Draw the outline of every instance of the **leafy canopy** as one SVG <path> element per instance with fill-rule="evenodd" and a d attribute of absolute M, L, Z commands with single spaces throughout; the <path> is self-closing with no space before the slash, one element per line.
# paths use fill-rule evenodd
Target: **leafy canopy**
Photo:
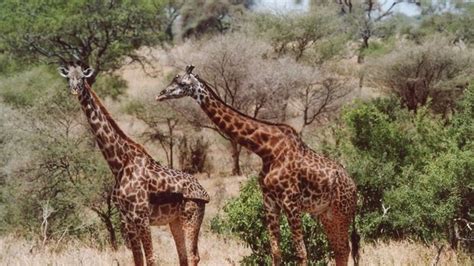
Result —
<path fill-rule="evenodd" d="M 91 66 L 96 70 L 96 74 L 102 71 L 117 69 L 123 62 L 123 56 L 136 60 L 142 60 L 136 49 L 145 46 L 152 46 L 158 44 L 164 36 L 160 30 L 159 17 L 164 10 L 161 1 L 117 1 L 113 0 L 89 1 L 84 0 L 64 1 L 25 1 L 5 0 L 0 3 L 0 37 L 0 45 L 4 50 L 22 58 L 34 60 L 41 59 L 50 63 L 64 63 L 75 61 Z"/>

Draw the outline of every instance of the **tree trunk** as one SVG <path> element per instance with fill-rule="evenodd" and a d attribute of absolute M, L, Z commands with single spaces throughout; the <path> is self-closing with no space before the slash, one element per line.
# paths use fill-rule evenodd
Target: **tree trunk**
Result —
<path fill-rule="evenodd" d="M 240 160 L 239 162 L 240 157 L 241 147 L 238 143 L 232 140 L 231 139 L 232 154 L 233 164 L 232 175 L 240 175 L 242 174 L 240 166 Z"/>
<path fill-rule="evenodd" d="M 174 144 L 173 142 L 173 138 L 174 137 L 170 136 L 170 159 L 169 166 L 170 168 L 174 168 L 173 165 L 173 148 Z"/>
<path fill-rule="evenodd" d="M 116 234 L 115 229 L 111 220 L 109 216 L 105 216 L 103 220 L 106 226 L 107 230 L 109 234 L 109 240 L 112 247 L 115 252 L 118 248 Z"/>
<path fill-rule="evenodd" d="M 118 249 L 117 239 L 116 235 L 115 228 L 112 221 L 113 214 L 112 191 L 113 190 L 111 190 L 107 192 L 106 202 L 107 206 L 107 210 L 105 211 L 104 211 L 97 207 L 91 206 L 91 209 L 98 215 L 100 219 L 105 225 L 109 235 L 109 241 L 114 251 Z"/>
<path fill-rule="evenodd" d="M 169 139 L 170 137 L 169 146 L 169 167 L 172 168 L 173 168 L 173 151 L 174 143 L 173 128 L 174 127 L 170 126 L 170 122 L 168 120 L 169 134 Z"/>

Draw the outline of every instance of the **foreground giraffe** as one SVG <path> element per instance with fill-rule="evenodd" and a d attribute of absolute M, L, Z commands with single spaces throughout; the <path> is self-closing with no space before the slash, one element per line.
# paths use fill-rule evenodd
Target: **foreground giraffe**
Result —
<path fill-rule="evenodd" d="M 92 76 L 93 70 L 89 68 L 84 70 L 79 66 L 71 65 L 66 68 L 59 68 L 60 75 L 68 79 L 71 92 L 77 95 L 101 151 L 115 177 L 116 182 L 112 195 L 113 202 L 120 211 L 122 230 L 128 246 L 132 251 L 135 265 L 144 265 L 142 247 L 144 251 L 147 265 L 155 265 L 150 228 L 151 225 L 169 225 L 174 238 L 179 257 L 180 265 L 197 265 L 199 258 L 197 243 L 199 232 L 205 209 L 205 204 L 209 202 L 209 195 L 192 175 L 163 167 L 150 156 L 143 147 L 132 140 L 121 130 L 88 84 L 87 79 Z"/>
<path fill-rule="evenodd" d="M 299 265 L 307 265 L 307 255 L 303 239 L 301 215 L 308 212 L 314 219 L 319 219 L 323 225 L 331 247 L 334 252 L 337 265 L 347 265 L 350 251 L 348 236 L 349 227 L 355 216 L 356 204 L 356 185 L 341 165 L 317 154 L 305 145 L 293 128 L 287 125 L 270 123 L 252 118 L 234 109 L 223 102 L 205 81 L 192 73 L 194 66 L 188 66 L 184 75 L 177 75 L 170 84 L 155 99 L 159 101 L 189 96 L 195 99 L 203 110 L 222 132 L 262 158 L 263 166 L 258 179 L 263 193 L 266 223 L 270 238 L 273 265 L 281 265 L 281 254 L 279 246 L 280 237 L 279 224 L 281 209 L 286 214 L 292 233 L 293 244 L 297 253 Z M 358 235 L 353 229 L 353 257 L 356 264 L 358 260 Z"/>

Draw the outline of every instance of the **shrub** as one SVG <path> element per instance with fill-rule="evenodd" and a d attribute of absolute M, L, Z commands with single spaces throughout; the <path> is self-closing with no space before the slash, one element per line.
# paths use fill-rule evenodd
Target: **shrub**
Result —
<path fill-rule="evenodd" d="M 207 155 L 209 151 L 209 142 L 205 141 L 203 137 L 200 137 L 193 139 L 188 144 L 188 139 L 185 135 L 181 140 L 179 147 L 179 163 L 181 170 L 192 174 L 197 173 L 209 172 L 210 165 L 207 159 Z"/>
<path fill-rule="evenodd" d="M 430 107 L 439 113 L 445 114 L 453 109 L 457 98 L 461 95 L 463 90 L 467 87 L 470 77 L 474 72 L 472 65 L 473 58 L 472 53 L 468 50 L 461 50 L 451 45 L 447 40 L 439 39 L 434 39 L 421 45 L 408 44 L 399 47 L 390 53 L 376 60 L 372 61 L 368 68 L 369 77 L 375 84 L 380 86 L 399 98 L 402 105 L 411 110 L 416 110 L 421 106 L 428 104 L 429 98 L 432 101 Z"/>
<path fill-rule="evenodd" d="M 241 263 L 245 265 L 267 265 L 271 264 L 271 250 L 268 236 L 264 220 L 264 213 L 261 192 L 256 178 L 251 178 L 241 188 L 239 196 L 226 204 L 223 210 L 224 213 L 213 218 L 211 222 L 211 230 L 221 234 L 228 234 L 236 236 L 248 245 L 252 251 L 251 255 L 245 257 Z M 325 236 L 321 226 L 308 215 L 303 215 L 303 222 L 304 240 L 308 254 L 308 259 L 311 265 L 322 264 L 329 258 L 329 247 Z M 281 237 L 280 246 L 282 253 L 282 261 L 285 263 L 295 262 L 296 258 L 292 243 L 290 230 L 286 218 L 282 218 L 280 225 Z"/>
<path fill-rule="evenodd" d="M 67 90 L 66 85 L 57 76 L 52 70 L 44 66 L 39 66 L 10 76 L 4 77 L 0 83 L 0 95 L 5 102 L 5 103 L 17 108 L 24 108 L 33 106 L 38 100 L 49 93 L 54 89 L 60 89 Z"/>
<path fill-rule="evenodd" d="M 474 116 L 474 83 L 471 83 L 470 87 L 466 91 L 462 99 L 457 106 L 457 109 L 452 121 L 452 127 L 450 128 L 450 132 L 456 140 L 459 148 L 466 149 L 474 149 L 474 140 L 472 136 L 474 136 L 474 119 L 472 119 Z"/>
<path fill-rule="evenodd" d="M 435 14 L 423 16 L 420 26 L 412 31 L 407 37 L 411 38 L 421 43 L 428 36 L 438 33 L 450 36 L 457 41 L 462 41 L 471 44 L 474 42 L 474 31 L 472 26 L 474 22 L 474 6 L 471 4 L 465 4 L 459 12 L 454 13 L 446 12 L 436 12 Z"/>
<path fill-rule="evenodd" d="M 468 148 L 464 141 L 459 142 L 459 136 L 464 139 L 465 125 L 472 125 L 474 117 L 468 115 L 473 110 L 465 106 L 472 106 L 472 92 L 469 88 L 459 110 L 452 121 L 447 121 L 429 111 L 429 106 L 418 109 L 416 114 L 399 106 L 396 99 L 380 99 L 365 103 L 360 103 L 344 111 L 342 125 L 338 125 L 335 144 L 325 144 L 325 151 L 335 156 L 339 156 L 345 163 L 351 175 L 355 178 L 359 192 L 359 213 L 357 220 L 363 234 L 367 239 L 390 237 L 400 238 L 411 237 L 425 241 L 444 240 L 452 240 L 451 236 L 457 219 L 471 220 L 468 206 L 472 205 L 474 164 L 472 149 Z"/>
<path fill-rule="evenodd" d="M 99 76 L 94 84 L 94 90 L 101 98 L 110 97 L 116 101 L 119 96 L 124 94 L 127 87 L 127 82 L 121 77 L 114 74 L 104 74 L 106 75 Z"/>
<path fill-rule="evenodd" d="M 31 64 L 26 64 L 17 59 L 12 55 L 7 53 L 3 53 L 1 52 L 2 50 L 1 45 L 0 43 L 0 75 L 10 75 L 15 73 L 16 72 L 26 69 Z"/>

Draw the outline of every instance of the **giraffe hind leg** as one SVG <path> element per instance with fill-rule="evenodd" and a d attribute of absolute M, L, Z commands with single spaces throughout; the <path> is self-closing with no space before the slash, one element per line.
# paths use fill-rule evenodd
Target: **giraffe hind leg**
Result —
<path fill-rule="evenodd" d="M 188 265 L 196 265 L 199 263 L 200 259 L 198 248 L 198 244 L 199 234 L 200 229 L 204 215 L 205 209 L 205 203 L 203 202 L 193 200 L 189 200 L 184 203 L 183 220 L 183 227 L 185 235 L 186 250 L 188 255 Z"/>
<path fill-rule="evenodd" d="M 336 265 L 339 266 L 347 265 L 349 257 L 350 252 L 349 241 L 349 229 L 351 221 L 351 217 L 347 215 L 342 214 L 333 209 L 321 215 L 320 214 L 319 219 L 323 226 L 331 248 L 334 253 L 335 257 Z"/>
<path fill-rule="evenodd" d="M 179 262 L 180 266 L 183 266 L 188 265 L 187 260 L 186 244 L 184 232 L 181 219 L 178 217 L 169 224 L 172 235 L 174 239 L 179 259 Z"/>

